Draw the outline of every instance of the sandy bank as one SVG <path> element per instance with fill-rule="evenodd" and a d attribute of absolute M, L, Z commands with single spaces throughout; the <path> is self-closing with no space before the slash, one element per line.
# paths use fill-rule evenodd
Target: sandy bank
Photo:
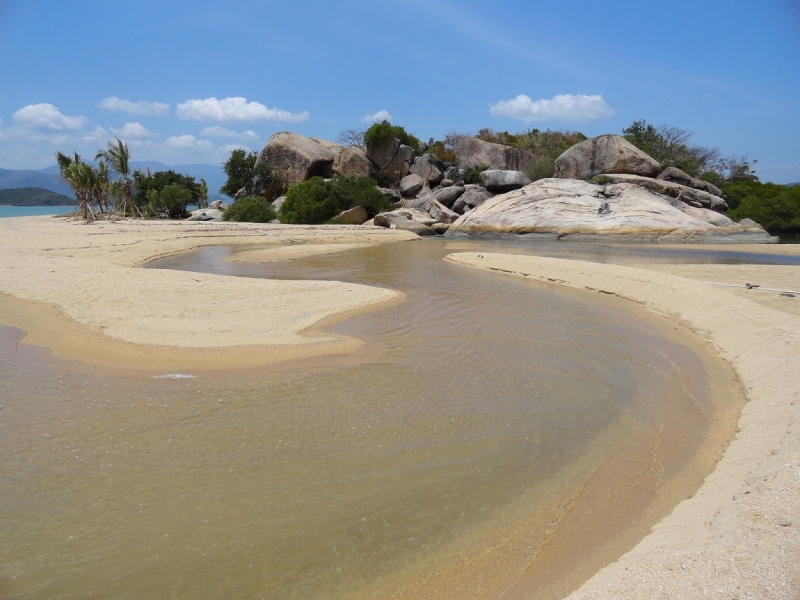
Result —
<path fill-rule="evenodd" d="M 4 259 L 0 264 L 0 322 L 27 330 L 26 342 L 49 347 L 57 357 L 80 359 L 103 365 L 132 368 L 219 368 L 255 365 L 298 357 L 352 350 L 359 342 L 339 336 L 300 333 L 331 318 L 396 298 L 396 291 L 331 281 L 272 281 L 136 268 L 150 259 L 209 245 L 240 244 L 274 246 L 282 260 L 293 256 L 283 248 L 300 248 L 299 255 L 320 243 L 324 252 L 339 250 L 338 245 L 367 244 L 411 240 L 417 237 L 402 231 L 351 226 L 282 226 L 247 224 L 137 221 L 84 223 L 46 217 L 0 219 L 0 246 Z"/>
<path fill-rule="evenodd" d="M 590 579 L 569 598 L 797 598 L 800 593 L 800 452 L 800 316 L 753 300 L 756 296 L 743 297 L 739 289 L 714 287 L 702 282 L 711 274 L 728 279 L 767 277 L 763 266 L 692 265 L 656 266 L 656 270 L 537 257 L 494 254 L 461 253 L 448 256 L 449 260 L 465 265 L 523 276 L 541 281 L 616 295 L 683 323 L 710 342 L 735 369 L 747 390 L 748 400 L 740 420 L 738 435 L 699 491 L 681 504 L 633 549 Z M 791 273 L 783 267 L 784 275 L 770 274 L 778 279 Z"/>

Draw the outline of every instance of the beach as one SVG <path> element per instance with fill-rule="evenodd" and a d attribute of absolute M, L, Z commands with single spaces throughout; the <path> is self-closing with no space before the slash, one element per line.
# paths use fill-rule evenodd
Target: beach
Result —
<path fill-rule="evenodd" d="M 417 236 L 402 231 L 354 226 L 331 227 L 171 222 L 83 222 L 39 217 L 0 221 L 0 243 L 5 259 L 0 267 L 0 323 L 26 330 L 25 343 L 47 348 L 56 360 L 76 359 L 98 366 L 126 370 L 179 372 L 187 368 L 217 370 L 265 365 L 298 358 L 355 352 L 362 344 L 357 338 L 323 332 L 324 327 L 349 315 L 403 299 L 395 290 L 333 281 L 279 281 L 138 268 L 149 260 L 208 246 L 253 246 L 235 257 L 240 262 L 284 260 L 382 244 L 412 242 Z M 635 267 L 518 255 L 459 252 L 447 257 L 453 263 L 596 293 L 634 303 L 693 330 L 733 367 L 748 396 L 736 437 L 697 494 L 681 503 L 631 550 L 589 579 L 571 598 L 771 597 L 796 599 L 800 584 L 800 535 L 800 432 L 796 426 L 800 410 L 800 299 L 764 291 L 708 285 L 707 281 L 740 285 L 750 283 L 790 290 L 800 290 L 798 267 L 778 265 L 640 265 Z M 796 253 L 796 246 L 759 246 L 758 252 Z"/>

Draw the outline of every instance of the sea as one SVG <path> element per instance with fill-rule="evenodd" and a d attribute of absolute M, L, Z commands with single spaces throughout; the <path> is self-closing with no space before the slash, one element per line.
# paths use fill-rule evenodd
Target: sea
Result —
<path fill-rule="evenodd" d="M 68 213 L 74 210 L 74 206 L 16 206 L 0 205 L 0 218 L 20 217 L 50 215 L 59 215 Z"/>

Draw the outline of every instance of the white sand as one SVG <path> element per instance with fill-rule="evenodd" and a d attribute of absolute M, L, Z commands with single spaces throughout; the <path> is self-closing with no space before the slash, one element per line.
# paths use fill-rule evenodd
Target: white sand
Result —
<path fill-rule="evenodd" d="M 450 255 L 449 260 L 474 267 L 501 271 L 542 281 L 616 295 L 685 324 L 716 347 L 720 355 L 732 365 L 746 388 L 748 401 L 741 416 L 738 435 L 696 495 L 682 503 L 632 550 L 596 574 L 569 598 L 717 598 L 724 599 L 765 598 L 800 599 L 800 371 L 800 320 L 792 303 L 800 299 L 768 297 L 768 293 L 711 286 L 701 282 L 710 277 L 735 283 L 743 279 L 796 285 L 798 267 L 782 267 L 710 265 L 658 265 L 648 269 L 526 256 L 465 253 Z M 780 310 L 784 299 L 792 310 Z"/>

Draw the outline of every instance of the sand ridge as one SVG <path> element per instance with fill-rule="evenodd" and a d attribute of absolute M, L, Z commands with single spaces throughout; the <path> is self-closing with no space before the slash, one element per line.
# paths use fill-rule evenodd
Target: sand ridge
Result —
<path fill-rule="evenodd" d="M 26 342 L 48 346 L 57 356 L 116 366 L 124 359 L 130 366 L 162 367 L 192 365 L 218 368 L 329 353 L 350 352 L 359 341 L 317 333 L 310 335 L 302 333 L 328 319 L 399 298 L 394 290 L 330 281 L 280 281 L 136 268 L 151 259 L 210 245 L 244 244 L 307 249 L 323 243 L 325 252 L 338 250 L 338 244 L 366 244 L 414 240 L 417 236 L 402 231 L 356 226 L 329 227 L 153 221 L 103 221 L 90 224 L 46 217 L 0 220 L 0 246 L 5 257 L 0 266 L 0 322 L 27 329 Z"/>
<path fill-rule="evenodd" d="M 734 368 L 745 387 L 748 399 L 739 423 L 739 433 L 697 494 L 683 502 L 632 550 L 597 573 L 569 597 L 573 600 L 595 598 L 796 598 L 800 597 L 800 426 L 800 316 L 765 306 L 724 288 L 714 287 L 689 277 L 706 278 L 709 265 L 682 265 L 671 268 L 681 277 L 658 270 L 519 255 L 464 253 L 448 255 L 447 259 L 460 264 L 613 295 L 633 301 L 684 324 L 709 341 Z M 755 277 L 764 266 L 754 265 L 739 268 L 733 275 Z M 714 265 L 723 276 L 727 265 Z"/>

